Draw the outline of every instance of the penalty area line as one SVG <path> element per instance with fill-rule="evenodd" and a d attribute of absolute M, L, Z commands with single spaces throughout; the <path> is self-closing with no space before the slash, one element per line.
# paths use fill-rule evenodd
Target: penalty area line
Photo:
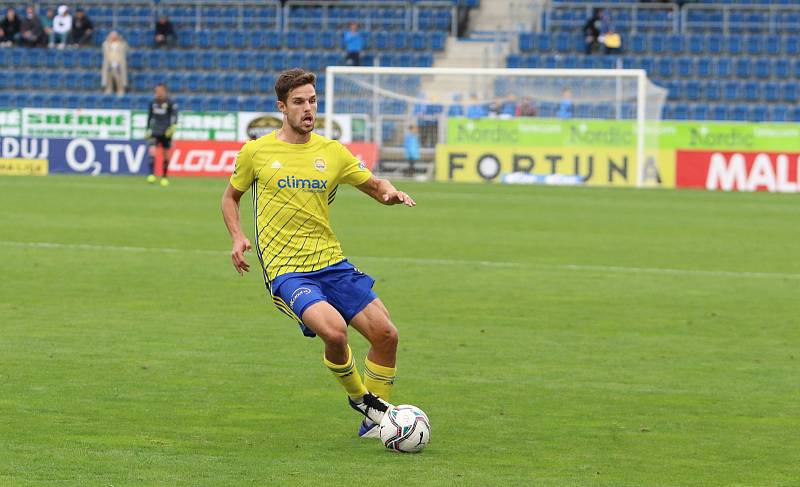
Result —
<path fill-rule="evenodd" d="M 513 269 L 523 268 L 549 270 L 586 272 L 667 275 L 679 276 L 745 278 L 758 279 L 777 279 L 800 280 L 800 273 L 781 273 L 687 269 L 593 265 L 583 264 L 557 264 L 456 259 L 373 256 L 351 256 L 355 260 L 370 260 L 425 265 L 463 265 Z M 185 249 L 162 247 L 121 246 L 113 245 L 78 243 L 34 242 L 0 240 L 0 246 L 26 248 L 141 253 L 190 254 L 225 256 L 229 251 L 200 249 Z"/>

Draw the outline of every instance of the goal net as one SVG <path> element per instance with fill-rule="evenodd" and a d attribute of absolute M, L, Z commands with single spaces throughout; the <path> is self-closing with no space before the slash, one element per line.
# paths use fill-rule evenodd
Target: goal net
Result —
<path fill-rule="evenodd" d="M 334 119 L 348 114 L 350 120 L 360 120 L 360 130 L 350 130 L 351 141 L 372 150 L 370 163 L 379 174 L 446 181 L 482 181 L 516 183 L 659 186 L 670 166 L 661 162 L 658 147 L 660 117 L 667 91 L 650 82 L 644 70 L 412 68 L 331 66 L 326 69 L 324 107 L 326 134 L 335 134 Z"/>

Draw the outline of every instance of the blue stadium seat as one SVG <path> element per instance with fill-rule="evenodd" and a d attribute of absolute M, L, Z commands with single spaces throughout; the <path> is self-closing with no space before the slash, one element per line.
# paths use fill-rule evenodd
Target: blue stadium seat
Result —
<path fill-rule="evenodd" d="M 734 72 L 736 77 L 741 79 L 745 79 L 750 77 L 752 73 L 752 63 L 751 59 L 747 58 L 737 58 L 734 63 Z"/>
<path fill-rule="evenodd" d="M 665 54 L 667 51 L 667 41 L 665 37 L 658 35 L 650 37 L 650 50 L 652 54 L 659 55 Z"/>
<path fill-rule="evenodd" d="M 790 121 L 789 117 L 790 113 L 789 107 L 785 105 L 774 105 L 770 107 L 769 118 L 771 121 L 782 122 Z"/>
<path fill-rule="evenodd" d="M 713 102 L 720 101 L 722 97 L 720 83 L 706 83 L 704 86 L 703 94 L 706 101 Z"/>
<path fill-rule="evenodd" d="M 763 98 L 765 102 L 771 103 L 775 103 L 780 101 L 780 84 L 773 82 L 768 82 L 763 85 Z"/>
<path fill-rule="evenodd" d="M 771 78 L 772 74 L 772 63 L 770 59 L 760 58 L 755 61 L 754 70 L 755 77 L 761 79 L 767 79 Z"/>
<path fill-rule="evenodd" d="M 728 36 L 726 39 L 726 52 L 730 55 L 736 56 L 742 54 L 743 50 L 742 37 L 736 35 L 734 36 Z"/>
<path fill-rule="evenodd" d="M 728 107 L 727 120 L 744 121 L 748 120 L 749 116 L 749 106 L 742 104 L 736 104 Z"/>
<path fill-rule="evenodd" d="M 723 83 L 723 100 L 731 102 L 732 101 L 738 101 L 740 98 L 740 87 L 738 81 L 727 81 Z"/>
<path fill-rule="evenodd" d="M 783 47 L 783 51 L 785 55 L 790 56 L 795 56 L 800 55 L 800 39 L 796 36 L 792 35 L 784 37 Z"/>
<path fill-rule="evenodd" d="M 685 87 L 685 97 L 690 101 L 700 101 L 701 97 L 701 85 L 699 81 L 691 80 L 686 82 Z"/>
<path fill-rule="evenodd" d="M 780 58 L 773 61 L 773 69 L 772 69 L 774 77 L 778 79 L 785 79 L 789 78 L 791 72 L 790 63 L 787 59 Z"/>
<path fill-rule="evenodd" d="M 534 33 L 528 33 L 526 32 L 519 35 L 518 43 L 520 51 L 525 52 L 530 52 L 534 50 Z"/>
<path fill-rule="evenodd" d="M 726 79 L 730 78 L 733 74 L 733 66 L 732 59 L 728 57 L 722 57 L 717 58 L 716 63 L 716 71 L 717 79 Z"/>
<path fill-rule="evenodd" d="M 727 109 L 726 105 L 717 104 L 710 107 L 709 115 L 711 120 L 718 120 L 722 121 L 727 119 Z"/>
<path fill-rule="evenodd" d="M 781 96 L 782 101 L 786 103 L 797 103 L 798 99 L 798 90 L 796 82 L 786 82 L 782 83 Z"/>
<path fill-rule="evenodd" d="M 765 40 L 763 35 L 749 35 L 744 38 L 745 49 L 745 53 L 752 56 L 758 56 L 765 52 Z"/>
<path fill-rule="evenodd" d="M 689 117 L 689 109 L 687 104 L 683 103 L 675 103 L 673 109 L 673 118 L 677 120 L 687 120 Z"/>
<path fill-rule="evenodd" d="M 761 96 L 761 87 L 760 83 L 752 81 L 744 83 L 744 100 L 748 102 L 756 102 L 760 100 Z"/>
<path fill-rule="evenodd" d="M 762 105 L 755 105 L 750 107 L 749 113 L 747 117 L 748 120 L 758 122 L 763 122 L 769 120 L 769 109 Z"/>
<path fill-rule="evenodd" d="M 643 35 L 631 35 L 627 42 L 627 46 L 626 51 L 632 54 L 641 55 L 648 53 L 648 48 L 647 43 L 648 37 Z"/>
<path fill-rule="evenodd" d="M 696 68 L 697 76 L 703 78 L 711 78 L 714 74 L 714 64 L 712 59 L 708 57 L 701 57 L 696 60 Z"/>
<path fill-rule="evenodd" d="M 701 55 L 705 53 L 705 41 L 706 37 L 702 35 L 689 35 L 688 38 L 688 50 L 689 54 L 696 55 Z"/>
<path fill-rule="evenodd" d="M 764 49 L 766 54 L 772 56 L 776 56 L 781 54 L 781 39 L 779 36 L 771 35 L 766 38 Z"/>
<path fill-rule="evenodd" d="M 692 104 L 690 107 L 689 118 L 693 120 L 709 120 L 709 109 L 707 104 L 703 103 L 699 103 L 697 104 Z"/>
<path fill-rule="evenodd" d="M 669 80 L 661 83 L 668 91 L 668 101 L 677 101 L 681 100 L 683 95 L 682 90 L 682 82 L 674 80 Z"/>
<path fill-rule="evenodd" d="M 677 59 L 677 76 L 684 78 L 692 77 L 694 74 L 694 59 L 686 57 L 682 57 Z"/>
<path fill-rule="evenodd" d="M 706 43 L 705 41 L 706 48 L 706 52 L 712 54 L 717 55 L 722 54 L 723 50 L 723 44 L 724 44 L 722 36 L 715 34 L 709 34 L 706 38 Z"/>
<path fill-rule="evenodd" d="M 675 69 L 673 62 L 673 58 L 669 57 L 661 57 L 656 61 L 655 66 L 655 76 L 662 78 L 670 78 L 674 75 Z"/>
<path fill-rule="evenodd" d="M 668 45 L 668 53 L 672 55 L 682 55 L 685 51 L 685 45 L 684 36 L 676 34 L 672 34 L 667 37 Z"/>

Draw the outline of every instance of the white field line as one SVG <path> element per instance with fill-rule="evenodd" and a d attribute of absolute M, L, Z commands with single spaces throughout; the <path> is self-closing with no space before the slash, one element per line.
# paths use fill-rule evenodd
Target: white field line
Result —
<path fill-rule="evenodd" d="M 525 268 L 549 270 L 608 273 L 647 274 L 682 276 L 742 278 L 749 279 L 777 279 L 800 280 L 800 273 L 779 273 L 685 269 L 638 267 L 574 264 L 556 264 L 454 259 L 443 259 L 375 256 L 351 256 L 355 260 L 372 260 L 424 265 L 478 266 L 500 268 Z M 148 247 L 105 245 L 78 243 L 29 242 L 0 240 L 0 246 L 26 248 L 141 253 L 189 254 L 213 255 L 222 257 L 229 252 L 221 250 L 184 249 L 161 247 Z"/>

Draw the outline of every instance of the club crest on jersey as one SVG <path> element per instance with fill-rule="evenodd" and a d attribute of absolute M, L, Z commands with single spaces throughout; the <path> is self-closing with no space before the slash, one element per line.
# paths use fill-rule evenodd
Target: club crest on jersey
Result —
<path fill-rule="evenodd" d="M 322 158 L 319 158 L 319 157 L 314 160 L 313 164 L 316 169 L 321 172 L 325 172 L 327 165 L 326 161 Z"/>
<path fill-rule="evenodd" d="M 366 165 L 363 161 L 359 163 L 359 168 L 361 171 L 365 171 L 367 169 Z"/>

